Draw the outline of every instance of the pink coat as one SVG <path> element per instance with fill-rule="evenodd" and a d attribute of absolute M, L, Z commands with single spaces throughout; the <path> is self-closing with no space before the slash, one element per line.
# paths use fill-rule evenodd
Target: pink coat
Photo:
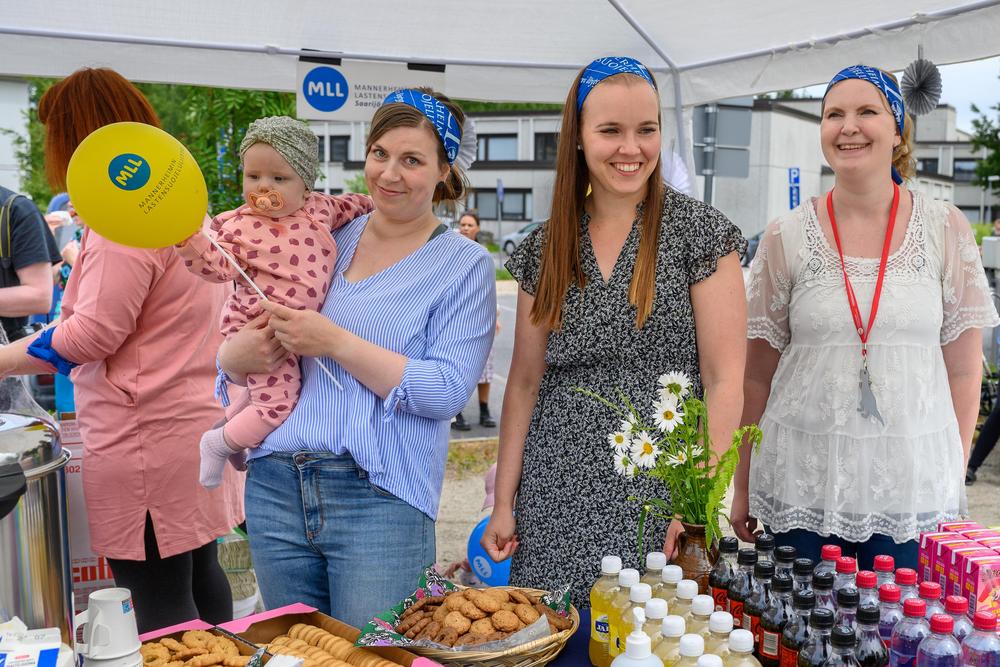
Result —
<path fill-rule="evenodd" d="M 210 491 L 199 485 L 199 437 L 224 417 L 213 397 L 216 352 L 223 339 L 217 325 L 228 287 L 203 281 L 188 272 L 173 248 L 139 249 L 115 244 L 88 230 L 84 232 L 81 251 L 65 291 L 60 324 L 52 337 L 53 348 L 68 360 L 81 364 L 71 374 L 76 387 L 77 413 L 84 445 L 84 486 L 93 552 L 114 559 L 145 560 L 143 537 L 146 512 L 150 513 L 162 558 L 193 550 L 227 533 L 243 520 L 243 475 L 228 466 L 222 486 Z"/>

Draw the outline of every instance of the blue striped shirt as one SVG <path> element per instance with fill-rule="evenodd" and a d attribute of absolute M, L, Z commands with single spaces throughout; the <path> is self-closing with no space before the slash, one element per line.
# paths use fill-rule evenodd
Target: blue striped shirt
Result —
<path fill-rule="evenodd" d="M 495 274 L 492 259 L 482 246 L 456 233 L 442 233 L 386 270 L 350 284 L 344 277 L 368 220 L 367 214 L 334 232 L 339 251 L 332 282 L 321 312 L 335 323 L 371 343 L 408 357 L 401 381 L 383 401 L 330 358 L 322 359 L 344 388 L 339 391 L 311 357 L 302 359 L 303 380 L 299 400 L 288 419 L 267 437 L 252 457 L 274 452 L 320 451 L 351 455 L 373 483 L 436 519 L 446 462 L 451 419 L 463 408 L 482 372 L 493 339 L 496 313 Z"/>

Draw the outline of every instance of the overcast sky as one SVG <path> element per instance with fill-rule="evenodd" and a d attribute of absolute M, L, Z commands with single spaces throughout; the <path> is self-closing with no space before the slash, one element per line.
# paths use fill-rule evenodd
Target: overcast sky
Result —
<path fill-rule="evenodd" d="M 1000 56 L 987 59 L 964 63 L 941 66 L 943 92 L 941 102 L 955 107 L 957 112 L 957 127 L 968 132 L 972 131 L 972 120 L 975 116 L 969 107 L 973 103 L 984 113 L 993 119 L 997 119 L 997 112 L 989 108 L 1000 103 Z M 806 89 L 806 94 L 813 96 L 822 96 L 825 86 L 814 86 Z"/>

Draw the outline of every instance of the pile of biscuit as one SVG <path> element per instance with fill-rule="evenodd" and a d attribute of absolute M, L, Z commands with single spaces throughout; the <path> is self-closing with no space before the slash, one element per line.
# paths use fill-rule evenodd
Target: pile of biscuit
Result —
<path fill-rule="evenodd" d="M 251 657 L 241 655 L 235 643 L 229 639 L 203 630 L 187 631 L 182 636 L 180 641 L 170 638 L 166 638 L 142 644 L 140 650 L 145 667 L 211 667 L 217 665 L 224 667 L 245 667 Z"/>
<path fill-rule="evenodd" d="M 267 652 L 277 655 L 289 655 L 303 659 L 303 667 L 401 667 L 396 663 L 386 660 L 374 653 L 363 648 L 356 647 L 350 642 L 315 626 L 300 623 L 292 626 L 285 635 L 278 636 L 267 645 Z"/>
<path fill-rule="evenodd" d="M 547 618 L 551 631 L 556 632 L 571 628 L 573 623 L 539 601 L 539 597 L 514 589 L 485 588 L 453 591 L 443 596 L 422 598 L 406 609 L 395 627 L 396 632 L 412 640 L 426 640 L 449 647 L 473 646 L 503 639 L 535 622 L 543 615 Z"/>

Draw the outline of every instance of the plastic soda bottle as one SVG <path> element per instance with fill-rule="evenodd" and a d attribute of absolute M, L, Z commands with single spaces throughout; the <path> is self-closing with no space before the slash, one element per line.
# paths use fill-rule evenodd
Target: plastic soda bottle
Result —
<path fill-rule="evenodd" d="M 962 641 L 962 666 L 977 667 L 994 667 L 1000 664 L 1000 638 L 997 634 L 998 618 L 990 612 L 977 612 L 973 618 L 974 630 Z"/>
<path fill-rule="evenodd" d="M 942 593 L 942 588 L 940 584 L 936 582 L 925 581 L 920 583 L 918 589 L 918 596 L 925 601 L 927 609 L 925 615 L 928 620 L 937 614 L 941 614 L 945 612 L 941 599 Z"/>
<path fill-rule="evenodd" d="M 901 591 L 897 584 L 887 583 L 881 586 L 879 590 L 880 612 L 879 633 L 886 647 L 890 648 L 892 634 L 895 627 L 903 617 L 903 611 L 900 603 Z"/>
<path fill-rule="evenodd" d="M 859 594 L 859 607 L 868 604 L 878 604 L 878 593 L 877 588 L 878 582 L 876 572 L 866 570 L 864 571 L 859 571 L 856 576 L 856 583 Z"/>
<path fill-rule="evenodd" d="M 821 561 L 815 565 L 814 573 L 825 572 L 835 573 L 836 569 L 836 560 L 842 555 L 840 546 L 835 545 L 823 545 L 821 549 Z"/>
<path fill-rule="evenodd" d="M 885 583 L 895 583 L 895 578 L 894 574 L 895 564 L 892 556 L 884 555 L 879 555 L 874 558 L 874 568 L 877 578 L 877 586 L 880 587 Z"/>
<path fill-rule="evenodd" d="M 701 635 L 687 633 L 681 637 L 679 645 L 679 651 L 680 657 L 677 663 L 677 667 L 696 667 L 698 660 L 704 653 L 704 641 Z"/>
<path fill-rule="evenodd" d="M 745 602 L 749 597 L 753 589 L 754 582 L 753 575 L 753 569 L 757 561 L 757 553 L 751 549 L 741 549 L 738 554 L 738 567 L 734 575 L 728 591 L 728 611 L 733 615 L 734 625 L 737 629 L 742 627 L 744 607 Z"/>
<path fill-rule="evenodd" d="M 832 650 L 830 656 L 824 665 L 827 667 L 860 667 L 857 659 L 855 656 L 856 636 L 852 629 L 842 626 L 838 626 L 833 629 L 831 640 Z"/>
<path fill-rule="evenodd" d="M 667 605 L 666 601 L 655 597 L 646 602 L 645 609 L 646 622 L 643 628 L 643 630 L 650 639 L 651 645 L 654 649 L 662 639 L 661 631 L 662 627 L 662 622 L 667 614 Z"/>
<path fill-rule="evenodd" d="M 658 590 L 654 592 L 654 595 L 667 601 L 669 608 L 676 598 L 676 589 L 677 585 L 683 578 L 683 571 L 678 565 L 667 565 L 662 569 L 661 579 L 662 585 Z"/>
<path fill-rule="evenodd" d="M 811 590 L 814 565 L 812 560 L 808 558 L 797 558 L 793 564 L 793 572 L 794 592 L 798 592 L 804 590 Z"/>
<path fill-rule="evenodd" d="M 758 562 L 768 561 L 774 563 L 775 553 L 775 539 L 773 535 L 766 533 L 759 533 L 755 539 L 755 551 L 757 552 Z"/>
<path fill-rule="evenodd" d="M 608 620 L 612 599 L 619 590 L 618 581 L 618 576 L 622 568 L 621 558 L 617 556 L 605 556 L 601 563 L 601 576 L 595 583 L 590 592 L 591 616 L 591 632 L 588 652 L 591 664 L 597 667 L 608 667 L 610 663 L 610 657 L 608 652 L 609 624 Z"/>
<path fill-rule="evenodd" d="M 815 604 L 815 599 L 812 590 L 802 590 L 794 593 L 792 606 L 793 612 L 782 632 L 781 643 L 779 651 L 779 667 L 796 667 L 799 651 L 809 637 L 809 619 Z"/>
<path fill-rule="evenodd" d="M 632 618 L 628 620 L 634 629 L 627 637 L 625 651 L 612 662 L 612 667 L 663 667 L 662 661 L 652 654 L 650 639 L 642 630 L 646 619 L 642 609 L 636 607 L 631 610 Z"/>
<path fill-rule="evenodd" d="M 834 598 L 836 601 L 836 593 L 843 588 L 856 588 L 856 584 L 857 562 L 853 557 L 841 556 L 836 561 L 835 577 L 833 587 Z"/>
<path fill-rule="evenodd" d="M 723 667 L 723 661 L 720 656 L 706 653 L 699 657 L 696 663 L 697 667 Z"/>
<path fill-rule="evenodd" d="M 662 577 L 662 571 L 667 563 L 667 556 L 662 552 L 651 552 L 646 555 L 645 566 L 645 570 L 640 579 L 640 582 L 650 585 L 653 592 L 653 596 L 656 597 L 656 592 L 663 586 Z"/>
<path fill-rule="evenodd" d="M 780 659 L 780 642 L 784 628 L 793 615 L 792 604 L 792 581 L 788 574 L 783 572 L 775 575 L 772 581 L 772 601 L 764 610 L 760 618 L 759 635 L 757 641 L 758 657 L 764 667 L 778 667 Z"/>
<path fill-rule="evenodd" d="M 954 624 L 953 634 L 960 643 L 973 631 L 973 624 L 967 616 L 968 608 L 968 602 L 965 597 L 958 595 L 952 595 L 945 598 L 945 613 L 949 614 L 953 618 Z"/>
<path fill-rule="evenodd" d="M 743 629 L 736 629 L 730 635 L 728 646 L 729 652 L 729 657 L 724 661 L 725 667 L 761 667 L 760 662 L 753 656 L 754 646 L 754 637 L 750 631 Z"/>
<path fill-rule="evenodd" d="M 690 615 L 692 602 L 694 598 L 698 593 L 698 585 L 696 581 L 685 579 L 677 583 L 676 592 L 676 596 L 673 604 L 668 604 L 672 613 L 683 616 L 689 625 L 691 620 Z"/>
<path fill-rule="evenodd" d="M 637 570 L 630 568 L 624 568 L 618 573 L 618 590 L 613 597 L 609 613 L 609 655 L 612 659 L 620 654 L 624 648 L 624 641 L 620 633 L 622 622 L 622 615 L 630 606 L 629 596 L 631 587 L 639 583 L 640 575 Z"/>
<path fill-rule="evenodd" d="M 797 667 L 821 667 L 830 656 L 832 651 L 831 634 L 834 623 L 834 613 L 827 608 L 815 608 L 810 617 L 810 630 L 809 637 L 800 649 L 797 659 Z"/>
<path fill-rule="evenodd" d="M 728 642 L 729 636 L 733 629 L 733 619 L 732 615 L 724 611 L 716 611 L 710 616 L 709 625 L 709 631 L 705 638 L 705 652 L 725 657 L 728 655 Z"/>
<path fill-rule="evenodd" d="M 619 636 L 624 640 L 633 630 L 633 622 L 634 616 L 633 609 L 638 608 L 643 610 L 643 615 L 645 620 L 645 605 L 651 598 L 651 589 L 649 585 L 640 581 L 631 587 L 630 591 L 629 606 L 621 615 L 622 623 L 619 632 Z M 627 643 L 620 649 L 623 653 Z"/>
<path fill-rule="evenodd" d="M 849 627 L 853 630 L 856 628 L 856 618 L 859 601 L 859 591 L 855 588 L 842 588 L 836 595 L 838 607 L 835 617 L 835 625 L 839 626 L 841 625 Z"/>
<path fill-rule="evenodd" d="M 759 659 L 760 640 L 761 642 L 760 625 L 763 612 L 773 603 L 772 580 L 774 573 L 774 562 L 771 560 L 759 561 L 754 565 L 754 574 L 755 586 L 749 597 L 744 604 L 742 628 L 748 630 L 753 634 L 755 642 L 755 654 Z"/>
<path fill-rule="evenodd" d="M 714 610 L 714 599 L 708 595 L 697 595 L 692 599 L 691 608 L 687 621 L 687 632 L 693 634 L 699 634 L 705 639 L 709 632 L 709 626 L 710 618 Z"/>
<path fill-rule="evenodd" d="M 832 588 L 834 580 L 834 576 L 832 572 L 826 571 L 820 571 L 813 575 L 812 587 L 816 598 L 816 609 L 825 608 L 835 613 L 835 606 Z"/>
<path fill-rule="evenodd" d="M 719 552 L 720 556 L 709 575 L 709 584 L 714 601 L 715 611 L 727 611 L 727 605 L 728 589 L 737 566 L 736 561 L 738 549 L 738 540 L 734 537 L 724 537 L 719 542 Z"/>
<path fill-rule="evenodd" d="M 775 554 L 775 570 L 776 574 L 780 572 L 786 573 L 789 577 L 793 576 L 793 568 L 797 555 L 797 551 L 795 547 L 787 545 L 776 547 Z"/>
<path fill-rule="evenodd" d="M 889 655 L 888 650 L 879 633 L 880 607 L 875 604 L 868 603 L 860 607 L 857 614 L 857 626 L 856 630 L 858 641 L 855 651 L 855 656 L 862 667 L 885 667 L 889 661 Z"/>
<path fill-rule="evenodd" d="M 680 659 L 679 648 L 680 639 L 685 633 L 685 622 L 682 616 L 668 615 L 663 620 L 661 627 L 661 640 L 654 650 L 654 655 L 660 658 L 666 667 L 672 667 Z"/>
<path fill-rule="evenodd" d="M 932 616 L 930 620 L 930 633 L 918 646 L 916 662 L 923 667 L 961 667 L 961 645 L 953 635 L 953 619 L 948 614 L 940 613 Z"/>
<path fill-rule="evenodd" d="M 895 573 L 895 584 L 900 587 L 901 593 L 901 603 L 905 603 L 907 599 L 915 598 L 919 597 L 917 587 L 917 574 L 915 570 L 908 568 L 899 568 Z"/>
<path fill-rule="evenodd" d="M 893 629 L 890 647 L 890 667 L 915 667 L 918 647 L 923 639 L 931 633 L 925 617 L 926 603 L 918 598 L 912 598 L 905 601 L 903 605 L 904 618 Z"/>

